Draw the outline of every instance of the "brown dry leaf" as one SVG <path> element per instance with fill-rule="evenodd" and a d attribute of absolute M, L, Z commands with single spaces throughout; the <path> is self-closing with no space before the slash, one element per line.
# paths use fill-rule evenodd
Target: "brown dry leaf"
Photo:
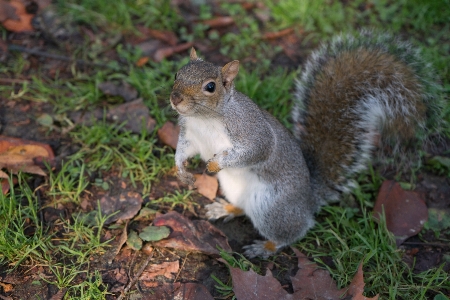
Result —
<path fill-rule="evenodd" d="M 4 293 L 8 293 L 13 291 L 14 287 L 13 285 L 8 283 L 4 283 L 0 281 L 0 285 L 2 288 Z"/>
<path fill-rule="evenodd" d="M 115 244 L 114 256 L 109 262 L 111 265 L 112 260 L 117 256 L 120 251 L 122 247 L 127 241 L 128 238 L 127 229 L 129 221 L 128 219 L 125 224 L 121 235 L 117 244 L 116 246 Z"/>
<path fill-rule="evenodd" d="M 338 299 L 348 298 L 360 300 L 364 299 L 371 300 L 378 300 L 378 295 L 372 298 L 363 296 L 364 286 L 362 267 L 362 262 L 355 276 L 348 288 L 338 289 L 336 284 L 327 271 L 318 267 L 315 263 L 310 261 L 306 256 L 296 249 L 292 248 L 298 257 L 298 264 L 299 270 L 295 276 L 291 277 L 294 294 L 289 294 L 273 276 L 268 268 L 265 276 L 259 275 L 253 271 L 244 271 L 238 268 L 234 268 L 229 265 L 233 283 L 233 289 L 237 299 L 255 300 L 260 299 L 278 299 L 282 300 L 293 299 L 315 299 L 319 300 Z M 228 265 L 222 258 L 218 260 Z"/>
<path fill-rule="evenodd" d="M 285 29 L 280 31 L 274 32 L 268 32 L 263 35 L 263 39 L 276 39 L 281 37 L 286 36 L 294 32 L 294 29 L 292 28 L 287 28 Z"/>
<path fill-rule="evenodd" d="M 174 211 L 156 217 L 153 223 L 154 226 L 166 226 L 170 227 L 172 231 L 168 238 L 154 243 L 156 246 L 173 248 L 188 251 L 198 251 L 207 254 L 214 255 L 218 255 L 219 253 L 217 246 L 219 246 L 226 251 L 230 252 L 231 250 L 226 237 L 224 233 L 206 221 L 200 220 L 191 221 L 182 215 Z"/>
<path fill-rule="evenodd" d="M 155 51 L 152 57 L 155 62 L 159 62 L 163 60 L 164 58 L 168 58 L 174 54 L 182 52 L 192 47 L 193 46 L 193 42 L 187 42 L 189 43 L 185 43 L 169 47 L 164 47 L 159 49 Z"/>
<path fill-rule="evenodd" d="M 386 221 L 386 225 L 389 231 L 393 233 L 396 239 L 397 247 L 408 238 L 415 235 L 422 230 L 424 224 L 428 219 L 428 210 L 424 201 L 415 192 L 403 190 L 397 182 L 390 180 L 388 180 L 382 183 L 374 208 L 374 216 L 377 220 L 384 210 Z"/>
<path fill-rule="evenodd" d="M 176 149 L 178 138 L 180 131 L 180 127 L 169 121 L 167 121 L 158 131 L 157 133 L 159 138 L 163 144 L 167 145 L 174 149 Z"/>
<path fill-rule="evenodd" d="M 142 296 L 141 300 L 152 300 L 156 299 L 161 300 L 171 300 L 175 299 L 192 300 L 215 300 L 204 285 L 196 283 L 183 283 L 177 282 L 172 284 L 165 284 L 154 287 L 150 292 L 139 294 Z"/>
<path fill-rule="evenodd" d="M 232 17 L 226 16 L 220 16 L 222 17 L 218 17 L 211 19 L 203 21 L 202 22 L 202 23 L 211 27 L 212 28 L 223 27 L 234 24 L 234 20 Z"/>
<path fill-rule="evenodd" d="M 295 296 L 301 299 L 339 299 L 343 292 L 339 289 L 327 270 L 319 268 L 315 263 L 310 261 L 305 255 L 293 247 L 293 249 L 298 258 L 298 265 L 299 269 L 297 273 L 294 277 L 291 277 L 294 293 Z"/>
<path fill-rule="evenodd" d="M 143 56 L 145 57 L 142 57 L 137 61 L 135 65 L 138 67 L 142 67 L 143 66 L 148 62 L 150 58 L 147 56 Z"/>
<path fill-rule="evenodd" d="M 46 176 L 46 174 L 39 165 L 42 165 L 44 161 L 51 163 L 54 158 L 53 150 L 48 145 L 41 143 L 15 138 L 0 136 L 0 169 L 4 168 L 15 174 L 19 172 L 23 172 Z M 1 177 L 5 177 L 3 171 L 1 175 Z M 39 166 L 35 163 L 38 162 Z"/>
<path fill-rule="evenodd" d="M 363 277 L 362 262 L 361 262 L 355 275 L 348 289 L 347 294 L 352 296 L 352 300 L 378 300 L 379 296 L 377 295 L 374 297 L 370 298 L 363 296 L 364 288 L 365 285 Z"/>
<path fill-rule="evenodd" d="M 138 95 L 138 91 L 132 86 L 126 82 L 124 81 L 120 83 L 111 81 L 108 81 L 98 84 L 98 88 L 105 94 L 107 95 L 118 96 L 122 97 L 126 102 L 136 99 Z"/>
<path fill-rule="evenodd" d="M 164 262 L 160 264 L 152 264 L 147 266 L 139 278 L 139 280 L 144 281 L 151 281 L 155 280 L 156 276 L 162 275 L 163 276 L 169 279 L 174 279 L 174 273 L 176 274 L 179 270 L 180 265 L 178 259 L 177 261 L 169 262 Z"/>
<path fill-rule="evenodd" d="M 35 30 L 31 24 L 32 18 L 33 20 L 34 15 L 26 13 L 26 8 L 23 2 L 18 0 L 13 0 L 7 3 L 16 10 L 14 13 L 17 18 L 16 18 L 10 13 L 11 9 L 6 7 L 8 14 L 6 19 L 2 23 L 4 27 L 8 30 L 15 32 L 30 31 Z M 6 6 L 2 0 L 3 5 L 0 8 L 5 8 Z"/>
<path fill-rule="evenodd" d="M 2 194 L 5 195 L 9 192 L 10 188 L 10 185 L 7 179 L 3 178 L 1 179 L 0 180 L 2 190 Z"/>
<path fill-rule="evenodd" d="M 280 283 L 273 277 L 271 272 L 268 268 L 265 276 L 259 275 L 252 270 L 246 271 L 229 266 L 233 285 L 233 290 L 237 299 L 255 300 L 264 299 L 288 299 L 292 297 L 288 292 L 284 290 Z M 223 259 L 217 259 L 220 261 L 228 265 Z"/>
<path fill-rule="evenodd" d="M 54 295 L 50 298 L 48 299 L 51 300 L 62 300 L 64 297 L 66 293 L 67 289 L 68 288 L 64 288 L 60 290 Z"/>
<path fill-rule="evenodd" d="M 0 178 L 5 179 L 9 178 L 8 174 L 7 174 L 4 172 L 0 170 Z"/>
<path fill-rule="evenodd" d="M 118 212 L 111 217 L 106 220 L 105 224 L 109 224 L 115 222 L 119 220 L 126 220 L 131 219 L 138 213 L 141 208 L 143 200 L 141 194 L 131 191 L 124 191 L 117 195 L 107 195 L 103 196 L 100 200 L 100 207 L 103 215 L 109 215 L 113 213 Z"/>
<path fill-rule="evenodd" d="M 140 33 L 140 36 L 136 36 L 132 38 L 131 43 L 134 44 L 141 43 L 147 40 L 149 40 L 149 38 L 153 38 L 163 42 L 171 46 L 175 46 L 178 42 L 178 38 L 176 34 L 174 32 L 165 30 L 159 30 L 151 29 L 147 27 L 138 24 L 137 28 Z"/>
<path fill-rule="evenodd" d="M 196 180 L 194 184 L 194 187 L 196 187 L 198 192 L 213 201 L 216 197 L 219 185 L 216 177 L 207 175 L 208 174 L 202 173 L 204 174 L 194 174 Z"/>
<path fill-rule="evenodd" d="M 165 42 L 171 46 L 175 46 L 178 42 L 178 39 L 175 33 L 170 31 L 162 30 L 148 29 L 147 34 L 155 38 Z"/>
<path fill-rule="evenodd" d="M 108 111 L 107 115 L 107 119 L 116 123 L 120 124 L 126 122 L 124 128 L 134 133 L 141 133 L 143 126 L 149 133 L 153 132 L 156 125 L 156 121 L 150 117 L 150 113 L 149 109 L 143 102 L 142 97 L 133 101 L 122 104 L 113 108 Z"/>

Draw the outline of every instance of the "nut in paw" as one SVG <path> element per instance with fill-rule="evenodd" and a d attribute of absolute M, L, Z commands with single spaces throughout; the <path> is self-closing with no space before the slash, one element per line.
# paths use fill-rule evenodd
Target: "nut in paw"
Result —
<path fill-rule="evenodd" d="M 209 161 L 206 166 L 206 169 L 207 173 L 212 174 L 218 173 L 221 169 L 219 166 L 218 162 L 214 161 Z"/>

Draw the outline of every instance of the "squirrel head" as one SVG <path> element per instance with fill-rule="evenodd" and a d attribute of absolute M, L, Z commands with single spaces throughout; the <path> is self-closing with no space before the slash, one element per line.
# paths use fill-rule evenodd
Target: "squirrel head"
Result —
<path fill-rule="evenodd" d="M 224 67 L 219 67 L 198 58 L 195 49 L 192 48 L 190 54 L 190 62 L 179 70 L 176 74 L 174 83 L 170 98 L 171 106 L 181 115 L 194 115 L 207 116 L 213 112 L 219 112 L 222 105 L 231 95 L 234 89 L 234 85 L 233 81 L 239 70 L 239 61 L 235 60 L 228 63 Z"/>

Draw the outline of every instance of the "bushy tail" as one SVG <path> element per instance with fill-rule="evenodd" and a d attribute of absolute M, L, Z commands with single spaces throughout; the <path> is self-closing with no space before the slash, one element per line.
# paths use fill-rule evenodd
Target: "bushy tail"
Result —
<path fill-rule="evenodd" d="M 418 150 L 440 126 L 443 103 L 441 95 L 441 87 L 430 65 L 424 62 L 419 51 L 406 42 L 402 42 L 388 34 L 363 31 L 356 36 L 344 35 L 335 38 L 328 44 L 323 45 L 311 55 L 297 83 L 296 98 L 293 114 L 295 135 L 300 139 L 303 152 L 310 170 L 313 188 L 323 203 L 337 199 L 340 193 L 348 190 L 351 185 L 352 175 L 366 167 L 374 149 L 378 148 L 385 157 L 412 157 Z"/>

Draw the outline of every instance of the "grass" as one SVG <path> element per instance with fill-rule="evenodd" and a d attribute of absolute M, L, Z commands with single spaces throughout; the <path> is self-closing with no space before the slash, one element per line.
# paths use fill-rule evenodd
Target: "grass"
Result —
<path fill-rule="evenodd" d="M 59 289 L 68 288 L 66 299 L 105 299 L 106 289 L 101 280 L 101 274 L 97 271 L 91 272 L 88 268 L 91 256 L 103 254 L 108 246 L 109 241 L 102 241 L 104 223 L 108 216 L 102 216 L 99 209 L 96 216 L 97 226 L 87 226 L 76 217 L 72 221 L 66 220 L 62 226 L 63 231 L 54 232 L 42 223 L 38 206 L 38 197 L 27 184 L 25 175 L 18 174 L 19 187 L 14 188 L 11 183 L 11 192 L 7 195 L 0 194 L 0 218 L 2 225 L 0 229 L 0 264 L 8 264 L 11 271 L 22 266 L 32 267 L 37 266 L 47 266 L 53 277 L 39 275 L 41 279 L 35 280 L 33 284 L 41 285 L 41 280 L 53 284 Z M 77 277 L 81 274 L 90 279 L 80 283 Z M 61 257 L 64 262 L 60 261 Z"/>
<path fill-rule="evenodd" d="M 32 69 L 28 57 L 12 51 L 8 60 L 0 65 L 1 77 L 30 78 L 21 83 L 0 86 L 1 97 L 13 101 L 26 101 L 51 104 L 54 109 L 51 119 L 41 119 L 48 127 L 49 132 L 67 132 L 79 149 L 64 161 L 58 170 L 51 172 L 46 180 L 44 197 L 48 206 L 71 203 L 79 205 L 84 195 L 94 185 L 110 189 L 103 177 L 108 172 L 115 171 L 128 180 L 146 196 L 156 180 L 173 167 L 173 151 L 159 146 L 155 134 L 143 131 L 137 135 L 123 130 L 123 124 L 112 125 L 104 120 L 98 120 L 89 126 L 71 123 L 70 113 L 74 111 L 89 111 L 99 107 L 105 111 L 123 101 L 119 97 L 104 95 L 98 88 L 98 84 L 107 81 L 126 82 L 135 88 L 157 122 L 157 128 L 166 121 L 176 119 L 167 102 L 174 74 L 178 68 L 187 62 L 187 56 L 157 63 L 149 62 L 142 67 L 135 66 L 142 53 L 116 38 L 132 33 L 138 35 L 138 25 L 175 32 L 181 41 L 207 42 L 228 58 L 241 60 L 242 66 L 236 84 L 237 88 L 273 114 L 286 126 L 290 127 L 290 108 L 293 83 L 299 72 L 274 68 L 271 62 L 282 50 L 263 40 L 263 33 L 291 27 L 300 33 L 304 46 L 315 45 L 340 32 L 354 32 L 361 27 L 370 27 L 382 30 L 387 29 L 410 39 L 422 49 L 424 57 L 434 65 L 442 80 L 446 96 L 450 95 L 450 40 L 447 34 L 450 28 L 450 1 L 402 0 L 398 1 L 378 0 L 367 1 L 359 0 L 346 1 L 324 0 L 299 1 L 295 0 L 263 1 L 269 10 L 259 9 L 260 13 L 270 15 L 268 21 L 264 22 L 237 3 L 222 2 L 219 7 L 222 14 L 233 17 L 237 25 L 234 30 L 212 30 L 200 22 L 190 23 L 172 8 L 169 0 L 121 0 L 113 3 L 102 0 L 58 1 L 54 5 L 67 24 L 82 24 L 94 32 L 96 40 L 68 46 L 74 57 L 100 64 L 94 71 L 72 66 L 70 76 L 47 77 Z M 448 289 L 448 276 L 440 267 L 417 274 L 402 262 L 401 257 L 383 223 L 375 224 L 370 213 L 381 179 L 376 173 L 363 175 L 353 195 L 355 205 L 348 207 L 330 206 L 324 208 L 318 217 L 317 224 L 297 246 L 328 270 L 340 286 L 347 286 L 359 263 L 363 260 L 366 283 L 366 296 L 381 293 L 383 299 L 424 299 L 426 292 Z M 57 232 L 42 223 L 38 196 L 27 183 L 30 177 L 22 174 L 19 178 L 19 184 L 6 195 L 0 195 L 0 226 L 0 263 L 11 269 L 32 265 L 46 265 L 54 276 L 46 280 L 61 289 L 68 288 L 65 299 L 105 299 L 107 290 L 100 273 L 89 269 L 89 258 L 106 252 L 108 243 L 101 239 L 105 217 L 97 213 L 95 226 L 88 226 L 77 213 L 69 220 L 61 219 L 55 224 L 63 231 Z M 191 192 L 174 192 L 154 201 L 158 208 L 191 207 Z M 198 20 L 206 20 L 217 15 L 217 9 L 198 0 Z M 228 263 L 247 270 L 256 266 L 241 257 L 222 254 Z M 427 166 L 444 174 L 448 173 L 448 162 L 436 159 Z M 230 283 L 224 283 L 214 277 L 222 294 L 231 297 Z M 109 60 L 105 52 L 113 49 L 117 55 L 116 60 Z M 333 257 L 333 265 L 324 264 L 323 257 Z M 450 123 L 450 106 L 446 105 L 446 120 Z M 450 125 L 443 132 L 450 137 Z M 80 283 L 79 277 L 88 278 Z M 8 33 L 1 28 L 2 36 Z"/>

